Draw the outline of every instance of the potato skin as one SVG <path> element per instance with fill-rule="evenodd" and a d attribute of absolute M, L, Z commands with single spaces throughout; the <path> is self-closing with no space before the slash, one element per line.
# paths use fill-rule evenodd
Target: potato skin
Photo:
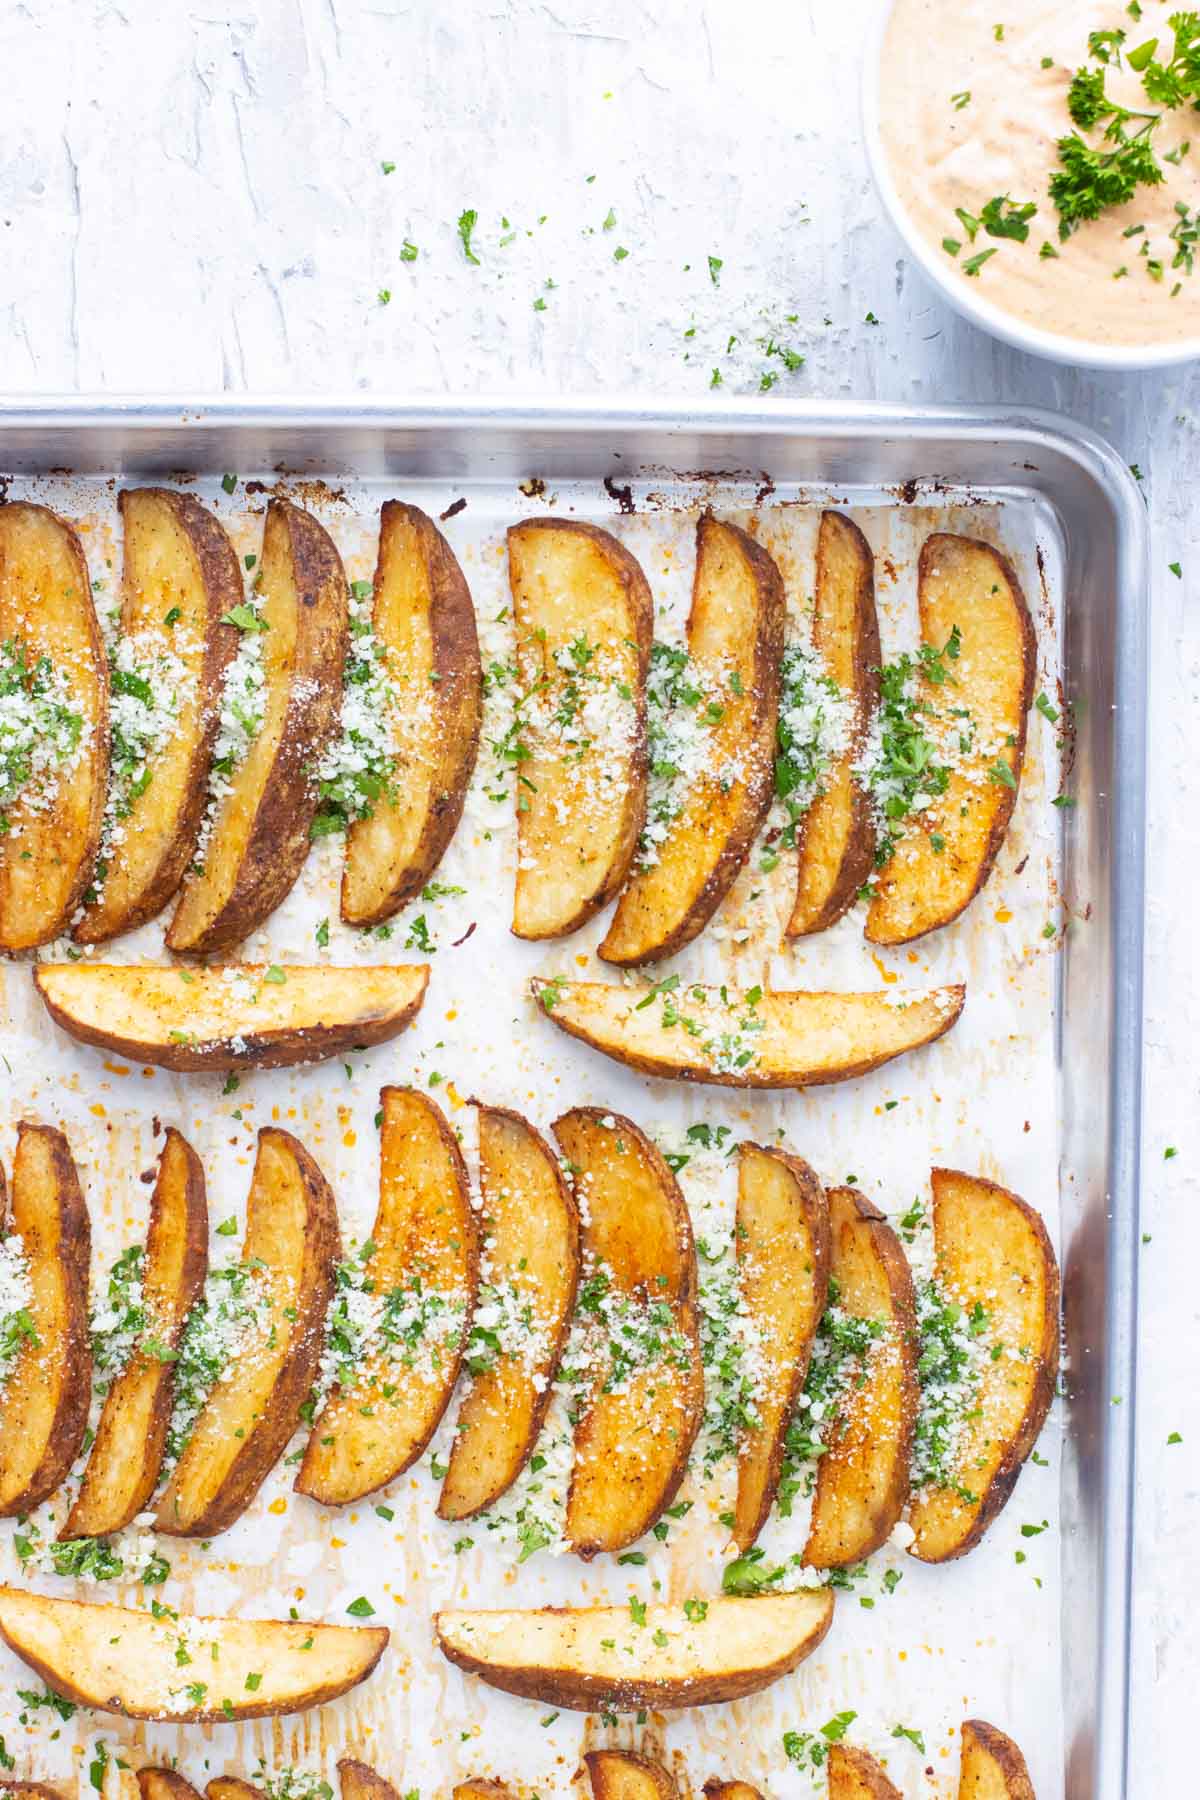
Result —
<path fill-rule="evenodd" d="M 341 1800 L 400 1800 L 398 1792 L 394 1786 L 367 1764 L 354 1758 L 344 1757 L 338 1761 L 337 1766 L 339 1777 Z"/>
<path fill-rule="evenodd" d="M 219 723 L 220 696 L 226 670 L 237 649 L 238 627 L 223 622 L 225 615 L 243 600 L 243 582 L 237 556 L 222 524 L 192 496 L 165 489 L 150 488 L 120 491 L 117 501 L 129 540 L 132 514 L 146 499 L 169 510 L 198 560 L 207 606 L 205 645 L 200 675 L 196 727 L 172 834 L 153 875 L 130 906 L 114 908 L 106 907 L 104 893 L 90 906 L 71 934 L 77 943 L 99 943 L 139 927 L 158 914 L 178 889 L 193 855 L 207 802 L 207 785 Z"/>
<path fill-rule="evenodd" d="M 418 839 L 407 862 L 368 882 L 357 864 L 370 858 L 371 822 L 350 826 L 340 900 L 342 920 L 360 926 L 382 924 L 418 894 L 440 862 L 459 825 L 478 750 L 482 718 L 482 674 L 474 608 L 465 576 L 447 540 L 428 516 L 416 507 L 390 500 L 382 508 L 376 588 L 378 593 L 390 540 L 411 531 L 426 568 L 430 592 L 429 625 L 431 636 L 432 715 L 429 728 L 433 751 L 427 807 Z"/>
<path fill-rule="evenodd" d="M 262 559 L 265 578 L 274 534 L 286 536 L 289 581 L 295 593 L 296 639 L 293 665 L 288 677 L 287 707 L 271 768 L 258 796 L 231 890 L 207 923 L 192 921 L 193 895 L 201 894 L 207 877 L 198 875 L 186 885 L 166 936 L 167 947 L 177 952 L 208 954 L 238 945 L 269 916 L 290 892 L 307 857 L 318 795 L 313 769 L 338 727 L 348 635 L 348 590 L 340 556 L 326 531 L 313 516 L 283 499 L 270 502 Z M 210 862 L 220 854 L 221 819 L 219 815 L 207 853 Z M 246 772 L 245 762 L 233 775 L 234 787 Z"/>
<path fill-rule="evenodd" d="M 1005 1800 L 1036 1800 L 1024 1755 L 1012 1739 L 991 1724 L 979 1719 L 967 1719 L 961 1727 L 962 1763 L 958 1800 L 991 1800 L 995 1790 L 989 1778 L 994 1772 L 1002 1780 Z"/>
<path fill-rule="evenodd" d="M 677 1785 L 663 1766 L 633 1751 L 604 1749 L 585 1753 L 584 1760 L 588 1770 L 594 1800 L 678 1800 Z"/>

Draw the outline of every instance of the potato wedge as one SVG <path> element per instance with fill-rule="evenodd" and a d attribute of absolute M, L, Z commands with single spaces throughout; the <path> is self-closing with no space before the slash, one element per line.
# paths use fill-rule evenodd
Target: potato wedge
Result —
<path fill-rule="evenodd" d="M 420 890 L 439 863 L 458 826 L 478 749 L 482 710 L 482 674 L 471 594 L 454 553 L 432 520 L 416 507 L 389 500 L 382 508 L 378 560 L 374 585 L 373 626 L 400 696 L 394 726 L 398 762 L 394 792 L 379 797 L 370 816 L 352 824 L 347 833 L 340 914 L 347 923 L 370 926 L 387 920 Z"/>
<path fill-rule="evenodd" d="M 265 1800 L 264 1792 L 261 1788 L 240 1777 L 231 1777 L 227 1776 L 214 1778 L 207 1783 L 205 1790 L 206 1800 Z"/>
<path fill-rule="evenodd" d="M 423 1453 L 449 1404 L 470 1330 L 478 1280 L 478 1247 L 467 1173 L 455 1136 L 435 1103 L 414 1089 L 386 1088 L 381 1093 L 380 1198 L 369 1242 L 374 1246 L 366 1268 L 381 1306 L 379 1325 L 349 1386 L 336 1385 L 313 1427 L 295 1483 L 296 1490 L 326 1505 L 344 1505 L 381 1487 L 409 1468 Z"/>
<path fill-rule="evenodd" d="M 209 954 L 235 946 L 256 929 L 289 893 L 304 863 L 318 796 L 313 770 L 339 723 L 348 628 L 346 577 L 335 545 L 314 517 L 284 500 L 273 500 L 268 508 L 261 561 L 261 647 L 265 708 L 261 725 L 243 760 L 229 777 L 200 850 L 204 865 L 187 877 L 165 939 L 171 951 Z"/>
<path fill-rule="evenodd" d="M 652 865 L 636 867 L 597 953 L 606 961 L 626 966 L 659 960 L 675 953 L 701 932 L 729 890 L 750 851 L 772 798 L 785 603 L 782 580 L 771 556 L 744 531 L 705 512 L 698 521 L 694 586 L 688 626 L 688 650 L 708 711 L 719 710 L 704 767 L 681 796 L 682 809 L 669 824 Z"/>
<path fill-rule="evenodd" d="M 825 1308 L 830 1261 L 830 1225 L 824 1190 L 812 1169 L 797 1156 L 745 1142 L 741 1144 L 735 1237 L 741 1307 L 757 1345 L 753 1402 L 758 1424 L 742 1431 L 738 1457 L 737 1494 L 732 1538 L 742 1552 L 753 1544 L 770 1514 L 782 1471 L 788 1428 L 807 1373 L 813 1338 Z"/>
<path fill-rule="evenodd" d="M 13 1796 L 15 1800 L 64 1800 L 61 1790 L 47 1783 L 33 1780 L 14 1780 L 6 1778 L 3 1784 L 3 1791 L 6 1796 Z"/>
<path fill-rule="evenodd" d="M 726 1781 L 710 1777 L 704 1784 L 703 1791 L 707 1800 L 764 1800 L 762 1792 L 750 1784 L 742 1781 Z"/>
<path fill-rule="evenodd" d="M 594 1329 L 585 1367 L 588 1380 L 574 1432 L 573 1461 L 564 1532 L 574 1551 L 586 1560 L 601 1551 L 617 1551 L 635 1542 L 670 1505 L 683 1478 L 702 1415 L 704 1396 L 697 1301 L 698 1277 L 690 1218 L 676 1179 L 653 1144 L 627 1119 L 596 1108 L 577 1108 L 556 1120 L 552 1129 L 571 1168 L 584 1225 L 581 1307 Z"/>
<path fill-rule="evenodd" d="M 997 1728 L 982 1720 L 970 1719 L 963 1722 L 961 1730 L 962 1753 L 958 1800 L 1036 1800 L 1024 1756 L 1016 1744 Z"/>
<path fill-rule="evenodd" d="M 123 1529 L 147 1506 L 158 1480 L 171 1414 L 175 1367 L 173 1358 L 191 1308 L 203 1288 L 208 1262 L 208 1221 L 203 1168 L 197 1154 L 175 1128 L 168 1128 L 151 1201 L 144 1257 L 142 1290 L 147 1319 L 143 1336 L 153 1341 L 155 1355 L 136 1345 L 105 1398 L 79 1492 L 60 1533 L 61 1539 L 96 1536 Z"/>
<path fill-rule="evenodd" d="M 519 1114 L 502 1109 L 479 1107 L 479 1151 L 482 1198 L 479 1302 L 465 1355 L 471 1379 L 459 1409 L 455 1437 L 438 1505 L 438 1516 L 450 1521 L 471 1517 L 492 1504 L 516 1479 L 534 1446 L 552 1396 L 553 1382 L 570 1328 L 580 1271 L 579 1220 L 574 1198 L 550 1147 Z M 518 1321 L 523 1322 L 520 1351 L 503 1348 Z"/>
<path fill-rule="evenodd" d="M 959 1557 L 975 1546 L 1006 1503 L 1045 1421 L 1057 1383 L 1060 1328 L 1059 1271 L 1041 1215 L 1014 1194 L 985 1179 L 946 1169 L 934 1169 L 931 1177 L 936 1278 L 942 1292 L 969 1313 L 978 1308 L 987 1325 L 976 1337 L 980 1352 L 977 1395 L 957 1434 L 950 1461 L 954 1485 L 929 1485 L 915 1493 L 908 1518 L 916 1537 L 909 1552 L 922 1561 L 940 1562 Z"/>
<path fill-rule="evenodd" d="M 965 1001 L 965 986 L 863 993 L 777 992 L 671 984 L 642 990 L 611 984 L 555 979 L 535 978 L 530 991 L 548 1018 L 562 1030 L 608 1056 L 647 1075 L 741 1088 L 804 1088 L 863 1076 L 899 1055 L 935 1041 L 955 1024 Z"/>
<path fill-rule="evenodd" d="M 903 1800 L 903 1795 L 887 1776 L 875 1758 L 866 1752 L 841 1742 L 830 1745 L 827 1763 L 829 1800 Z"/>
<path fill-rule="evenodd" d="M 875 878 L 876 897 L 869 907 L 865 929 L 868 940 L 885 946 L 910 942 L 955 920 L 985 883 L 1002 844 L 1017 796 L 1036 672 L 1037 644 L 1033 624 L 1015 571 L 1005 557 L 985 542 L 937 533 L 925 542 L 919 560 L 918 585 L 922 643 L 941 649 L 959 633 L 958 654 L 945 662 L 952 679 L 941 686 L 922 675 L 919 696 L 931 710 L 924 732 L 941 747 L 938 759 L 951 770 L 945 793 L 905 824 L 893 855 Z M 973 747 L 964 753 L 959 747 L 964 728 L 973 734 Z"/>
<path fill-rule="evenodd" d="M 22 1310 L 29 1318 L 0 1391 L 0 1517 L 26 1514 L 57 1490 L 77 1457 L 86 1429 L 91 1398 L 92 1366 L 88 1319 L 90 1220 L 67 1139 L 54 1128 L 23 1122 L 18 1126 L 7 1233 L 18 1240 L 30 1296 Z"/>
<path fill-rule="evenodd" d="M 258 1299 L 258 1329 L 218 1379 L 196 1419 L 160 1499 L 155 1528 L 170 1535 L 210 1538 L 227 1529 L 248 1507 L 300 1423 L 300 1410 L 314 1383 L 324 1342 L 324 1322 L 341 1245 L 334 1197 L 316 1162 L 290 1133 L 273 1127 L 260 1130 L 241 1259 L 255 1271 Z"/>
<path fill-rule="evenodd" d="M 399 1792 L 392 1784 L 365 1763 L 353 1758 L 346 1757 L 339 1760 L 337 1765 L 341 1800 L 400 1800 Z"/>
<path fill-rule="evenodd" d="M 141 1800 L 200 1800 L 199 1792 L 194 1786 L 175 1770 L 157 1767 L 145 1767 L 136 1771 L 136 1780 Z"/>
<path fill-rule="evenodd" d="M 594 1800 L 677 1800 L 678 1790 L 674 1780 L 662 1765 L 631 1751 L 607 1750 L 589 1751 L 584 1755 Z"/>
<path fill-rule="evenodd" d="M 461 1783 L 455 1785 L 452 1791 L 453 1800 L 511 1800 L 511 1790 L 503 1783 L 494 1780 L 472 1777 Z"/>
<path fill-rule="evenodd" d="M 144 1063 L 184 1072 L 216 1072 L 245 1068 L 273 1068 L 320 1060 L 388 1040 L 407 1028 L 423 1003 L 430 968 L 426 964 L 351 967 L 239 964 L 194 967 L 83 963 L 40 963 L 34 970 L 36 990 L 55 1022 L 77 1040 Z"/>
<path fill-rule="evenodd" d="M 12 953 L 50 942 L 66 929 L 90 882 L 100 840 L 107 781 L 109 742 L 107 667 L 92 599 L 91 583 L 80 540 L 72 527 L 49 509 L 24 502 L 0 503 L 0 643 L 3 647 L 2 681 L 14 745 L 28 733 L 32 743 L 25 771 L 19 749 L 7 758 L 0 835 L 0 952 Z"/>
<path fill-rule="evenodd" d="M 721 1596 L 710 1599 L 704 1619 L 689 1619 L 682 1606 L 647 1603 L 643 1623 L 634 1622 L 627 1606 L 519 1611 L 443 1611 L 434 1615 L 437 1644 L 448 1660 L 492 1686 L 537 1701 L 579 1711 L 644 1707 L 674 1708 L 730 1701 L 759 1691 L 792 1670 L 818 1647 L 833 1620 L 833 1591 L 824 1588 L 746 1599 Z"/>
<path fill-rule="evenodd" d="M 859 528 L 842 513 L 827 511 L 822 514 L 818 535 L 812 639 L 829 675 L 854 704 L 855 716 L 850 742 L 840 756 L 825 770 L 821 789 L 799 825 L 796 896 L 786 930 L 787 937 L 798 937 L 827 929 L 852 906 L 872 870 L 874 858 L 874 824 L 869 798 L 854 771 L 879 699 L 880 643 L 874 595 L 874 562 L 871 549 Z"/>
<path fill-rule="evenodd" d="M 839 1187 L 827 1192 L 831 1237 L 831 1278 L 841 1311 L 855 1318 L 879 1322 L 883 1329 L 871 1344 L 861 1364 L 850 1367 L 834 1425 L 826 1432 L 827 1451 L 819 1458 L 809 1534 L 802 1560 L 813 1568 L 829 1568 L 862 1561 L 886 1541 L 901 1515 L 908 1497 L 911 1448 L 919 1398 L 913 1282 L 903 1248 L 882 1213 L 855 1188 Z"/>
<path fill-rule="evenodd" d="M 147 764 L 145 785 L 131 773 L 108 799 L 120 816 L 106 826 L 88 903 L 72 934 L 79 943 L 100 943 L 139 926 L 159 913 L 176 891 L 193 856 L 204 812 L 224 674 L 238 646 L 238 628 L 224 620 L 244 599 L 242 569 L 222 524 L 190 495 L 157 488 L 123 490 L 117 498 L 124 530 L 124 560 L 120 631 L 131 655 L 132 669 L 118 668 L 112 675 L 114 723 L 119 732 L 123 706 L 138 698 L 134 682 L 147 679 L 143 669 L 156 671 L 172 689 L 177 708 L 171 731 Z"/>
<path fill-rule="evenodd" d="M 333 1626 L 309 1622 L 199 1617 L 171 1612 L 157 1619 L 152 1612 L 52 1597 L 0 1586 L 0 1637 L 60 1697 L 99 1711 L 175 1723 L 226 1723 L 303 1711 L 339 1697 L 372 1674 L 390 1637 L 386 1628 Z M 192 1660 L 183 1664 L 177 1655 L 181 1646 Z"/>
<path fill-rule="evenodd" d="M 575 930 L 616 895 L 629 873 L 644 819 L 646 774 L 645 687 L 653 630 L 653 602 L 638 561 L 610 533 L 584 522 L 547 518 L 523 521 L 508 531 L 508 547 L 521 695 L 519 743 L 527 754 L 515 765 L 518 841 L 513 933 L 527 939 L 558 937 Z"/>

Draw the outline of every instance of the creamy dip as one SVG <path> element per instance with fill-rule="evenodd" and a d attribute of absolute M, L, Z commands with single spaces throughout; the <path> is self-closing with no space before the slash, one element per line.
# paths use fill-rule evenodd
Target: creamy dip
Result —
<path fill-rule="evenodd" d="M 1049 195 L 1050 177 L 1058 166 L 1057 141 L 1075 130 L 1067 109 L 1068 90 L 1076 68 L 1104 69 L 1108 97 L 1131 110 L 1155 111 L 1135 71 L 1100 63 L 1088 55 L 1088 34 L 1097 30 L 1125 30 L 1127 52 L 1158 36 L 1157 59 L 1168 61 L 1174 36 L 1166 20 L 1178 5 L 1142 0 L 1140 19 L 1131 18 L 1127 4 L 1093 0 L 895 0 L 885 37 L 880 78 L 880 128 L 882 145 L 897 192 L 910 221 L 952 275 L 980 298 L 1045 331 L 1100 345 L 1143 346 L 1200 337 L 1200 245 L 1194 274 L 1172 264 L 1179 245 L 1168 235 L 1178 223 L 1177 201 L 1194 211 L 1200 203 L 1200 115 L 1190 104 L 1165 113 L 1150 140 L 1167 179 L 1160 186 L 1139 186 L 1131 201 L 1081 225 L 1065 242 L 1059 238 L 1059 216 Z M 1025 243 L 990 236 L 981 228 L 972 242 L 955 209 L 978 219 L 987 202 L 997 196 L 1037 206 Z M 988 248 L 996 251 L 971 276 L 967 261 Z M 1090 146 L 1100 144 L 1103 125 L 1079 133 Z M 956 256 L 941 246 L 946 238 L 961 243 Z M 1167 159 L 1191 138 L 1177 165 Z M 1040 255 L 1044 243 L 1059 255 Z"/>

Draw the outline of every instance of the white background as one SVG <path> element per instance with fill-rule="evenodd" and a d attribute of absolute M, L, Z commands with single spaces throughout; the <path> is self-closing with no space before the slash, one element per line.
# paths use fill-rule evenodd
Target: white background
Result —
<path fill-rule="evenodd" d="M 145 0 L 10 0 L 0 15 L 0 392 L 546 392 L 581 396 L 635 389 L 700 400 L 718 367 L 726 391 L 757 389 L 762 370 L 782 372 L 776 392 L 846 399 L 1027 401 L 1060 409 L 1099 428 L 1141 469 L 1154 523 L 1146 1096 L 1139 1462 L 1134 1793 L 1189 1791 L 1185 1722 L 1194 1703 L 1200 1553 L 1194 1544 L 1200 1425 L 1194 1374 L 1197 1117 L 1192 1025 L 1199 999 L 1190 885 L 1200 867 L 1200 773 L 1196 768 L 1200 545 L 1191 494 L 1198 448 L 1191 373 L 1125 378 L 1071 374 L 1002 349 L 955 319 L 910 268 L 870 188 L 857 121 L 858 60 L 871 8 L 867 0 L 555 1 L 246 0 L 200 7 Z M 808 358 L 794 375 L 751 343 L 772 333 Z M 454 223 L 466 207 L 478 211 L 478 268 L 464 260 Z M 405 238 L 420 247 L 415 263 L 399 260 Z"/>

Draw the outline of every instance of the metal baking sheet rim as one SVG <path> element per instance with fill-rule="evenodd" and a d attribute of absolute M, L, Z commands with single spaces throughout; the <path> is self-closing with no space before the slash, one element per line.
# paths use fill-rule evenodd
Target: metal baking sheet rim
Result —
<path fill-rule="evenodd" d="M 380 474 L 484 475 L 554 473 L 553 460 L 612 479 L 669 468 L 694 478 L 779 474 L 826 492 L 854 482 L 893 486 L 900 501 L 947 487 L 1031 492 L 1053 506 L 1066 540 L 1065 671 L 1067 690 L 1079 699 L 1075 646 L 1085 675 L 1102 655 L 1111 674 L 1106 693 L 1088 694 L 1080 731 L 1101 732 L 1102 761 L 1081 760 L 1095 776 L 1094 804 L 1101 828 L 1100 879 L 1108 900 L 1104 992 L 1110 1011 L 1099 1034 L 1094 1008 L 1078 1028 L 1085 1057 L 1102 1035 L 1108 1046 L 1103 1088 L 1108 1108 L 1103 1188 L 1085 1203 L 1087 1271 L 1065 1259 L 1064 1302 L 1072 1380 L 1070 1416 L 1081 1472 L 1082 1512 L 1068 1536 L 1091 1533 L 1095 1605 L 1090 1703 L 1067 1721 L 1067 1800 L 1116 1800 L 1127 1793 L 1139 1200 L 1147 648 L 1148 532 L 1144 501 L 1126 464 L 1100 436 L 1046 410 L 989 408 L 710 402 L 699 410 L 647 398 L 599 403 L 543 398 L 447 400 L 351 397 L 53 397 L 0 400 L 0 497 L 5 474 L 127 467 L 140 473 L 223 468 L 234 445 L 294 474 L 361 466 L 366 455 Z M 1104 1339 L 1096 1346 L 1076 1342 L 1079 1310 L 1100 1258 L 1104 1271 Z M 1060 1071 L 1076 1056 L 1071 1023 L 1072 953 L 1069 945 L 1061 969 Z M 1069 1692 L 1078 1666 L 1079 1636 L 1063 1631 L 1075 1652 L 1063 1674 Z M 1111 631 L 1106 644 L 1096 614 L 1105 598 Z M 1098 559 L 1108 577 L 1108 594 L 1096 580 Z M 1101 1352 L 1086 1365 L 1078 1352 Z"/>

